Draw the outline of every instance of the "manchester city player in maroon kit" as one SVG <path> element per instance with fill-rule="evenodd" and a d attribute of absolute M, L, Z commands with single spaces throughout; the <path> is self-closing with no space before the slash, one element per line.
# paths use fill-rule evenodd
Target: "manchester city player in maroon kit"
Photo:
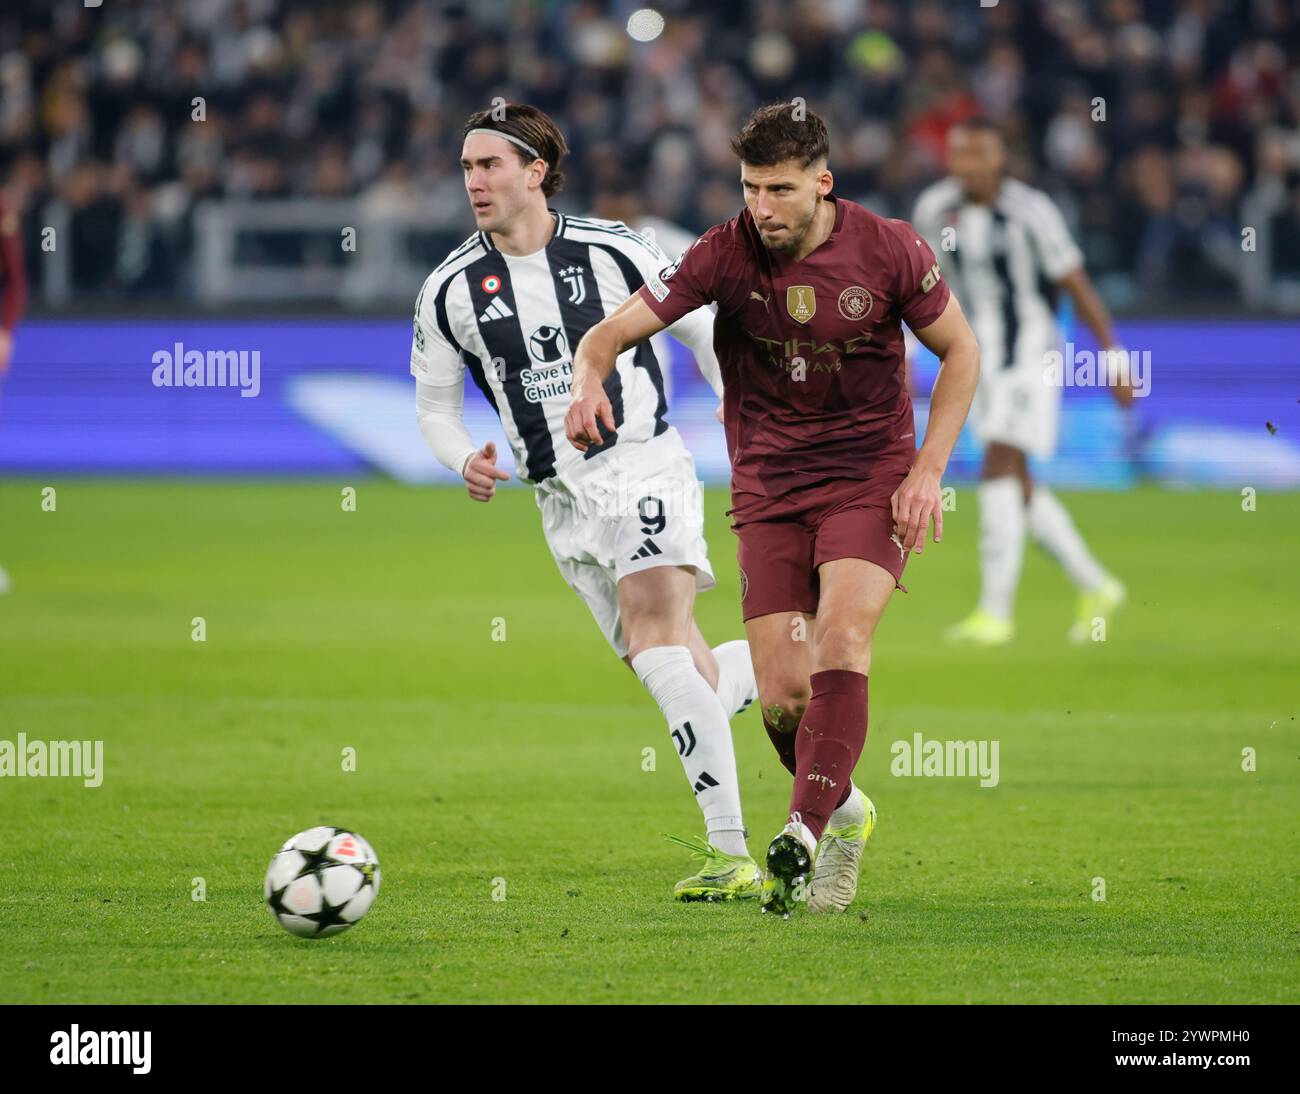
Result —
<path fill-rule="evenodd" d="M 940 481 L 975 392 L 979 371 L 977 342 L 930 249 L 907 222 L 882 218 L 834 194 L 825 123 L 801 104 L 776 104 L 756 110 L 734 140 L 746 207 L 736 218 L 716 226 L 584 337 L 576 355 L 566 436 L 579 450 L 600 442 L 599 422 L 612 432 L 615 420 L 603 386 L 618 354 L 704 304 L 718 303 L 714 340 L 724 385 L 725 428 L 732 469 L 733 528 L 739 537 L 742 607 L 767 732 L 794 781 L 789 822 L 768 848 L 762 908 L 787 915 L 804 902 L 811 911 L 844 911 L 856 894 L 862 850 L 875 822 L 874 805 L 851 781 L 868 726 L 868 680 L 873 634 L 911 551 L 921 552 L 932 519 L 935 543 L 942 537 Z M 923 445 L 917 450 L 912 408 L 904 380 L 903 322 L 942 360 Z"/>

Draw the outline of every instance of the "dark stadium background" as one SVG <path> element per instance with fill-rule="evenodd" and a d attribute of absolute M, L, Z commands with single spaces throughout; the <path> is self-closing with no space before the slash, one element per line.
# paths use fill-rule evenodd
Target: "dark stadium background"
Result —
<path fill-rule="evenodd" d="M 945 132 L 955 120 L 985 112 L 1007 129 L 1015 174 L 1048 191 L 1063 207 L 1128 348 L 1152 353 L 1153 394 L 1128 424 L 1099 392 L 1068 390 L 1061 453 L 1042 473 L 1062 485 L 1124 486 L 1142 478 L 1179 483 L 1300 485 L 1300 451 L 1293 438 L 1295 378 L 1294 316 L 1300 309 L 1300 15 L 1284 1 L 905 3 L 852 1 L 660 4 L 662 33 L 636 42 L 657 28 L 629 3 L 339 3 L 292 0 L 111 0 L 97 8 L 22 0 L 0 13 L 0 175 L 10 207 L 19 209 L 31 300 L 0 409 L 0 470 L 313 474 L 368 467 L 410 481 L 448 481 L 419 444 L 405 376 L 409 315 L 423 275 L 472 230 L 457 162 L 463 117 L 500 97 L 534 102 L 556 116 L 572 147 L 558 209 L 609 215 L 666 232 L 665 249 L 734 214 L 741 204 L 729 137 L 752 106 L 800 95 L 830 121 L 837 192 L 888 215 L 909 218 L 917 191 L 941 175 Z M 153 388 L 150 353 L 174 346 L 262 350 L 262 394 Z M 674 354 L 672 414 L 709 482 L 726 481 L 726 459 L 707 390 L 682 354 Z M 475 436 L 498 436 L 489 410 L 472 387 L 466 409 Z M 969 478 L 978 454 L 965 436 L 949 477 Z M 932 367 L 918 367 L 921 418 Z"/>

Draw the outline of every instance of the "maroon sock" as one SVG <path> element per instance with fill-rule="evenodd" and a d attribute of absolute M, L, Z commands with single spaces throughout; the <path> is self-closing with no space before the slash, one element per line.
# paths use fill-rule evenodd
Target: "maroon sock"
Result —
<path fill-rule="evenodd" d="M 763 723 L 769 737 L 783 765 L 793 776 L 796 772 L 795 742 L 796 736 L 794 732 L 781 732 L 770 725 L 764 716 Z"/>
<path fill-rule="evenodd" d="M 797 760 L 791 810 L 800 814 L 802 821 L 819 840 L 831 814 L 848 796 L 852 773 L 866 741 L 868 714 L 868 679 L 866 675 L 848 670 L 825 670 L 811 674 L 811 698 L 798 727 L 795 748 Z"/>

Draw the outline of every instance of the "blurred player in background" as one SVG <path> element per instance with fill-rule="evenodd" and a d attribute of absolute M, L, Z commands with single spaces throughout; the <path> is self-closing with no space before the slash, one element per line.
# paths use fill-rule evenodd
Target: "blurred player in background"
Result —
<path fill-rule="evenodd" d="M 4 190 L 0 189 L 0 380 L 6 375 L 13 356 L 15 328 L 26 304 L 27 286 L 17 204 Z M 4 568 L 0 565 L 0 595 L 10 590 L 10 580 Z"/>
<path fill-rule="evenodd" d="M 592 328 L 578 350 L 566 434 L 580 451 L 597 444 L 616 414 L 603 384 L 621 353 L 706 304 L 718 303 L 714 335 L 724 382 L 725 425 L 732 470 L 733 527 L 739 538 L 742 605 L 768 735 L 794 781 L 788 823 L 768 847 L 762 909 L 788 915 L 804 901 L 813 912 L 844 911 L 856 895 L 862 851 L 875 823 L 875 808 L 850 777 L 865 744 L 868 721 L 868 674 L 875 628 L 902 573 L 908 551 L 920 551 L 933 517 L 935 542 L 941 538 L 940 479 L 967 413 L 978 377 L 978 346 L 928 247 L 903 221 L 885 219 L 833 194 L 826 125 L 800 104 L 774 104 L 754 112 L 734 141 L 746 207 L 738 216 L 707 231 L 678 261 L 653 277 L 610 318 Z M 919 453 L 904 375 L 903 322 L 942 360 L 925 441 Z"/>
<path fill-rule="evenodd" d="M 684 901 L 758 897 L 761 873 L 747 850 L 729 719 L 757 698 L 748 644 L 741 639 L 710 649 L 692 618 L 695 594 L 715 586 L 703 532 L 703 499 L 693 460 L 668 421 L 660 365 L 649 343 L 627 350 L 603 388 L 613 409 L 608 430 L 581 455 L 563 440 L 573 351 L 585 333 L 668 262 L 656 244 L 616 221 L 562 216 L 546 205 L 564 181 L 556 166 L 568 148 L 551 118 L 532 106 L 511 104 L 499 120 L 490 110 L 471 116 L 465 126 L 462 156 L 465 183 L 478 230 L 428 277 L 417 300 L 411 360 L 420 428 L 436 458 L 466 479 L 471 499 L 487 502 L 508 473 L 498 468 L 492 441 L 478 449 L 461 420 L 466 368 L 497 412 L 513 449 L 518 477 L 533 485 L 547 541 L 563 577 L 587 604 L 610 644 L 660 706 L 706 823 L 708 841 L 680 841 L 705 860 L 699 872 L 676 885 L 675 895 Z M 712 316 L 702 308 L 676 322 L 671 333 L 689 347 L 719 398 L 722 393 L 712 341 Z"/>
<path fill-rule="evenodd" d="M 1056 313 L 1058 292 L 1065 289 L 1115 372 L 1110 388 L 1121 406 L 1129 406 L 1133 397 L 1126 373 L 1127 354 L 1115 344 L 1110 316 L 1083 267 L 1083 258 L 1054 202 L 1044 193 L 1006 175 L 1006 148 L 998 126 L 982 117 L 953 126 L 947 147 L 950 176 L 925 189 L 918 199 L 912 222 L 942 259 L 944 272 L 966 303 L 980 346 L 982 369 L 971 418 L 974 435 L 986 447 L 979 489 L 981 589 L 977 610 L 946 633 L 950 640 L 988 646 L 1004 644 L 1013 637 L 1013 610 L 1027 533 L 1055 558 L 1079 590 L 1075 620 L 1068 634 L 1073 642 L 1085 641 L 1096 619 L 1109 617 L 1125 599 L 1125 587 L 1094 558 L 1062 503 L 1045 485 L 1032 481 L 1027 457 L 1049 458 L 1056 449 L 1062 386 L 1050 381 L 1048 354 L 1063 347 Z"/>

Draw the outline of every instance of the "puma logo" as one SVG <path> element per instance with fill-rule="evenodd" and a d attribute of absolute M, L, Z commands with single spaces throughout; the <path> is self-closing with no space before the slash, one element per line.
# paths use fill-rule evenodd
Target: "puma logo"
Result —
<path fill-rule="evenodd" d="M 769 305 L 770 295 L 765 297 L 756 292 L 751 290 L 750 299 L 759 301 L 764 304 L 765 310 Z"/>

